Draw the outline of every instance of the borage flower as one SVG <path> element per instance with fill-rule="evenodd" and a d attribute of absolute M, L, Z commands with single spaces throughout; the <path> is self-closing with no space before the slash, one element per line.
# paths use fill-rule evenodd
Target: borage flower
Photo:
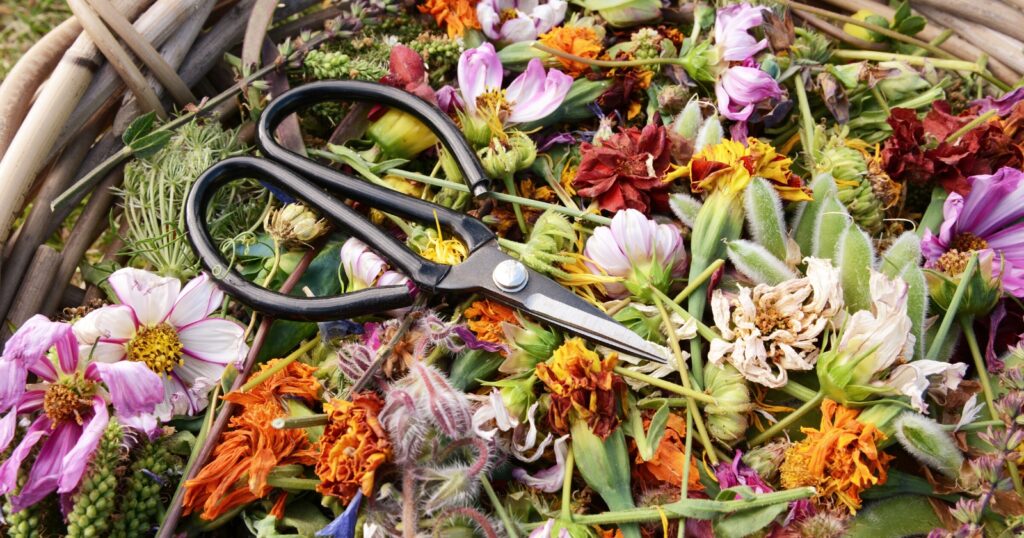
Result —
<path fill-rule="evenodd" d="M 313 467 L 317 462 L 318 452 L 308 438 L 306 430 L 297 428 L 279 429 L 271 427 L 272 420 L 289 416 L 288 408 L 292 406 L 308 406 L 318 401 L 321 390 L 319 383 L 312 375 L 316 368 L 293 361 L 249 392 L 233 392 L 225 396 L 225 400 L 240 406 L 242 411 L 230 419 L 227 431 L 221 436 L 210 460 L 193 479 L 186 482 L 183 503 L 185 516 L 201 509 L 201 519 L 211 521 L 236 508 L 270 495 L 273 489 L 268 480 L 271 471 L 279 466 L 296 464 Z M 273 511 L 282 518 L 284 506 L 282 497 L 275 503 Z M 274 359 L 263 365 L 260 372 L 270 369 L 282 359 Z"/>
<path fill-rule="evenodd" d="M 462 37 L 467 29 L 480 29 L 481 25 L 477 19 L 475 5 L 478 0 L 426 0 L 422 5 L 418 6 L 419 12 L 431 15 L 439 26 L 443 26 L 450 38 Z"/>
<path fill-rule="evenodd" d="M 113 273 L 107 280 L 121 304 L 103 307 L 90 313 L 74 324 L 74 331 L 80 342 L 80 352 L 94 361 L 108 363 L 125 360 L 140 362 L 164 379 L 165 399 L 155 410 L 163 421 L 177 414 L 194 414 L 205 408 L 208 393 L 220 378 L 227 365 L 243 360 L 249 349 L 244 339 L 244 328 L 234 321 L 209 316 L 221 305 L 223 294 L 206 274 L 194 278 L 182 289 L 179 279 L 161 277 L 149 272 L 132 268 L 123 268 Z"/>
<path fill-rule="evenodd" d="M 769 387 L 777 388 L 787 384 L 789 370 L 805 371 L 814 368 L 818 353 L 818 339 L 843 308 L 843 296 L 838 273 L 829 260 L 806 258 L 807 270 L 805 277 L 782 282 L 775 286 L 760 284 L 754 288 L 740 287 L 738 296 L 731 299 L 720 290 L 715 289 L 711 302 L 715 323 L 722 336 L 712 341 L 708 357 L 712 364 L 730 363 L 748 380 Z"/>
<path fill-rule="evenodd" d="M 371 392 L 353 394 L 351 401 L 335 399 L 323 405 L 329 421 L 318 443 L 320 454 L 315 470 L 321 481 L 317 486 L 317 492 L 339 498 L 344 503 L 348 505 L 360 491 L 364 496 L 371 496 L 373 489 L 376 469 L 391 457 L 391 445 L 386 432 L 377 418 L 385 402 L 376 394 Z"/>
<path fill-rule="evenodd" d="M 584 253 L 587 267 L 596 275 L 608 275 L 623 278 L 623 283 L 614 282 L 604 284 L 604 289 L 609 296 L 619 298 L 631 295 L 643 299 L 650 299 L 652 287 L 666 293 L 673 279 L 682 277 L 686 268 L 687 258 L 680 233 L 675 227 L 648 219 L 639 210 L 627 209 L 615 213 L 610 226 L 598 226 L 587 241 Z"/>
<path fill-rule="evenodd" d="M 617 402 L 618 395 L 625 389 L 625 383 L 613 371 L 617 361 L 617 354 L 612 354 L 602 360 L 597 353 L 586 348 L 582 340 L 578 338 L 571 338 L 555 351 L 548 362 L 536 364 L 536 376 L 546 385 L 551 397 L 548 419 L 552 430 L 561 434 L 569 433 L 571 420 L 584 420 L 596 436 L 603 439 L 612 433 L 618 425 Z"/>
<path fill-rule="evenodd" d="M 1024 297 L 1024 223 L 1020 222 L 1024 215 L 1024 172 L 1005 166 L 992 175 L 979 175 L 968 178 L 970 192 L 965 196 L 952 192 L 943 204 L 944 220 L 937 235 L 926 229 L 922 243 L 922 250 L 927 260 L 927 267 L 937 269 L 953 276 L 962 272 L 972 252 L 995 254 L 994 267 L 1003 267 L 997 274 L 1001 276 L 1003 289 L 1016 297 Z"/>
<path fill-rule="evenodd" d="M 838 501 L 853 513 L 861 506 L 861 492 L 871 486 L 884 484 L 887 479 L 888 462 L 894 458 L 878 450 L 878 443 L 886 438 L 874 425 L 865 425 L 857 420 L 859 411 L 846 408 L 831 400 L 825 400 L 821 405 L 822 417 L 819 429 L 801 428 L 806 437 L 789 448 L 781 468 L 781 483 L 786 489 L 808 486 L 816 487 L 816 501 L 829 505 Z"/>
<path fill-rule="evenodd" d="M 564 0 L 481 0 L 476 9 L 477 17 L 483 32 L 490 40 L 505 43 L 512 43 L 535 40 L 539 34 L 544 33 L 563 21 L 568 3 Z"/>
<path fill-rule="evenodd" d="M 655 208 L 666 208 L 668 187 L 664 181 L 671 163 L 670 145 L 664 127 L 650 124 L 641 130 L 634 127 L 623 129 L 604 140 L 598 145 L 585 142 L 581 145 L 581 161 L 572 184 L 579 195 L 596 199 L 600 209 L 611 212 L 632 208 L 648 216 Z"/>
<path fill-rule="evenodd" d="M 126 424 L 140 424 L 140 414 L 149 413 L 164 398 L 161 380 L 142 364 L 126 362 L 104 363 L 81 361 L 77 342 L 70 324 L 51 322 L 39 314 L 27 321 L 6 343 L 0 363 L 0 372 L 4 372 L 0 402 L 0 413 L 6 413 L 0 423 L 0 452 L 5 451 L 13 439 L 19 416 L 25 417 L 37 411 L 42 411 L 29 425 L 19 443 L 0 467 L 0 494 L 12 493 L 17 489 L 19 469 L 38 444 L 42 442 L 23 488 L 9 500 L 14 511 L 33 505 L 54 491 L 63 494 L 75 491 L 109 421 L 108 402 L 112 402 L 120 420 Z M 26 387 L 29 372 L 38 379 Z M 47 354 L 52 347 L 56 351 L 52 357 Z"/>

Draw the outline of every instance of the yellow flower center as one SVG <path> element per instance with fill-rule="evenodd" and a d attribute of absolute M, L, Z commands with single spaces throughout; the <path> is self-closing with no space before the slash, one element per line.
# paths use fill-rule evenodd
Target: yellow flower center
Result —
<path fill-rule="evenodd" d="M 493 134 L 500 137 L 504 134 L 504 124 L 511 113 L 512 104 L 507 100 L 505 89 L 494 88 L 487 91 L 477 97 L 477 109 L 479 114 L 485 121 L 490 128 Z"/>
<path fill-rule="evenodd" d="M 154 373 L 168 375 L 177 366 L 183 365 L 182 350 L 183 346 L 175 329 L 167 323 L 140 327 L 127 347 L 127 356 L 129 360 L 145 363 Z"/>
<path fill-rule="evenodd" d="M 53 427 L 72 420 L 79 424 L 83 423 L 82 414 L 91 407 L 91 398 L 95 391 L 95 383 L 84 379 L 78 374 L 49 386 L 45 393 L 43 407 L 45 413 L 51 420 Z"/>
<path fill-rule="evenodd" d="M 970 232 L 963 232 L 954 237 L 951 246 L 952 248 L 964 252 L 969 252 L 981 250 L 988 248 L 988 243 L 984 239 Z"/>
<path fill-rule="evenodd" d="M 514 19 L 518 18 L 518 11 L 513 8 L 508 8 L 503 10 L 500 14 L 500 22 L 504 23 Z"/>
<path fill-rule="evenodd" d="M 951 276 L 956 276 L 962 273 L 965 269 L 973 252 L 988 248 L 988 243 L 980 237 L 970 232 L 963 232 L 954 237 L 949 250 L 941 255 L 935 264 L 935 268 Z"/>

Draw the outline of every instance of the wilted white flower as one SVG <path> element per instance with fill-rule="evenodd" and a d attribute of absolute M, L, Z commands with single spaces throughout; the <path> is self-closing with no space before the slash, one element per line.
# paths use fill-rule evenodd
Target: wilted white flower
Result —
<path fill-rule="evenodd" d="M 773 388 L 780 387 L 788 382 L 787 370 L 809 370 L 813 368 L 819 352 L 818 338 L 844 306 L 838 271 L 826 260 L 808 257 L 804 260 L 808 266 L 805 277 L 786 281 L 774 286 L 762 284 L 752 288 L 741 287 L 738 297 L 730 299 L 719 290 L 715 291 L 711 303 L 715 323 L 721 333 L 721 339 L 712 340 L 708 360 L 714 364 L 729 362 L 750 381 Z"/>

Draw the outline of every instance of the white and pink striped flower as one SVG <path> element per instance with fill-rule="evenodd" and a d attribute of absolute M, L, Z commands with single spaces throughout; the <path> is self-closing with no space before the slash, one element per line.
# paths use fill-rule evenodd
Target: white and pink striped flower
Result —
<path fill-rule="evenodd" d="M 593 274 L 614 276 L 624 278 L 623 283 L 604 283 L 605 292 L 611 297 L 620 298 L 632 295 L 639 298 L 648 297 L 651 285 L 665 293 L 673 279 L 681 277 L 685 272 L 688 260 L 679 230 L 668 224 L 661 224 L 649 219 L 642 213 L 632 208 L 616 212 L 609 226 L 598 226 L 587 241 L 584 251 L 587 266 Z"/>

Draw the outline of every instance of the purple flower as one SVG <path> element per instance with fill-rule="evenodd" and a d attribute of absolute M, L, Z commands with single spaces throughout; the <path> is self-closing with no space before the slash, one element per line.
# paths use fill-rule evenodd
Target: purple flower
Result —
<path fill-rule="evenodd" d="M 681 235 L 675 227 L 648 219 L 639 210 L 627 209 L 616 212 L 610 226 L 598 226 L 587 242 L 584 251 L 587 266 L 593 274 L 623 277 L 624 283 L 604 283 L 605 291 L 609 296 L 618 298 L 630 295 L 643 297 L 650 293 L 650 286 L 666 291 L 672 279 L 683 276 L 687 265 L 687 258 Z"/>
<path fill-rule="evenodd" d="M 108 400 L 123 423 L 152 410 L 164 397 L 163 382 L 142 363 L 125 361 L 109 363 L 79 361 L 79 343 L 70 324 L 51 322 L 39 314 L 28 321 L 8 342 L 0 359 L 1 371 L 17 374 L 0 379 L 6 397 L 0 408 L 0 413 L 6 413 L 0 421 L 0 451 L 6 450 L 13 438 L 19 416 L 29 416 L 40 411 L 8 458 L 0 467 L 0 494 L 8 494 L 16 489 L 19 468 L 38 444 L 42 442 L 24 487 L 11 500 L 14 512 L 34 504 L 52 492 L 69 493 L 77 487 L 109 421 Z M 37 378 L 31 385 L 25 385 L 29 371 Z M 54 358 L 46 354 L 51 347 L 55 348 Z"/>
<path fill-rule="evenodd" d="M 445 85 L 436 92 L 436 96 L 439 108 L 447 114 L 453 114 L 457 111 L 463 110 L 465 106 L 456 89 L 450 85 Z"/>
<path fill-rule="evenodd" d="M 363 499 L 363 494 L 360 488 L 356 494 L 345 509 L 343 513 L 322 529 L 315 534 L 319 537 L 342 538 L 353 538 L 356 534 L 356 526 L 358 522 L 358 515 L 360 506 Z"/>
<path fill-rule="evenodd" d="M 992 254 L 996 257 L 994 266 L 1002 265 L 1001 277 L 1003 290 L 1017 297 L 1024 297 L 1024 222 L 1020 222 L 1024 215 L 1024 172 L 1005 166 L 992 175 L 978 175 L 967 178 L 972 188 L 966 197 L 956 193 L 950 193 L 943 207 L 944 219 L 937 236 L 927 229 L 922 242 L 922 250 L 927 260 L 926 266 L 936 268 L 958 265 L 958 260 L 953 258 L 965 257 L 975 250 L 982 255 Z"/>
<path fill-rule="evenodd" d="M 1002 117 L 1009 115 L 1018 102 L 1024 101 L 1024 87 L 1020 87 L 1009 92 L 998 98 L 988 97 L 972 101 L 970 105 L 980 107 L 979 115 L 993 109 L 997 110 L 997 114 Z"/>
<path fill-rule="evenodd" d="M 530 61 L 525 71 L 512 81 L 506 89 L 502 90 L 503 67 L 493 46 L 488 42 L 478 47 L 464 51 L 459 60 L 457 72 L 460 89 L 466 110 L 471 116 L 482 117 L 497 115 L 501 123 L 519 123 L 539 120 L 553 113 L 564 100 L 573 82 L 572 78 L 556 69 L 545 70 L 540 59 L 535 58 Z"/>
<path fill-rule="evenodd" d="M 745 61 L 767 46 L 767 38 L 757 42 L 749 32 L 750 28 L 755 28 L 761 25 L 763 21 L 762 14 L 764 8 L 760 6 L 753 7 L 749 4 L 743 3 L 728 6 L 717 11 L 715 26 L 715 42 L 720 51 L 720 59 L 727 61 Z"/>
<path fill-rule="evenodd" d="M 716 92 L 719 112 L 726 118 L 737 121 L 746 122 L 752 114 L 756 105 L 765 99 L 782 97 L 782 90 L 778 83 L 767 73 L 753 66 L 743 65 L 737 65 L 729 68 L 722 73 L 716 85 Z"/>
<path fill-rule="evenodd" d="M 389 268 L 387 262 L 368 247 L 365 243 L 355 238 L 350 238 L 342 246 L 340 250 L 340 256 L 347 283 L 346 291 L 350 292 L 373 287 L 397 285 L 406 285 L 409 281 L 407 277 Z"/>
<path fill-rule="evenodd" d="M 731 462 L 721 462 L 715 469 L 715 475 L 721 489 L 726 489 L 739 486 L 748 486 L 756 493 L 769 493 L 774 491 L 772 487 L 763 481 L 759 474 L 753 469 L 741 461 L 743 451 L 737 450 L 733 459 Z"/>
<path fill-rule="evenodd" d="M 539 35 L 547 32 L 563 21 L 568 3 L 564 0 L 483 0 L 477 6 L 477 18 L 485 35 L 491 40 L 503 43 L 512 43 L 535 40 Z"/>

